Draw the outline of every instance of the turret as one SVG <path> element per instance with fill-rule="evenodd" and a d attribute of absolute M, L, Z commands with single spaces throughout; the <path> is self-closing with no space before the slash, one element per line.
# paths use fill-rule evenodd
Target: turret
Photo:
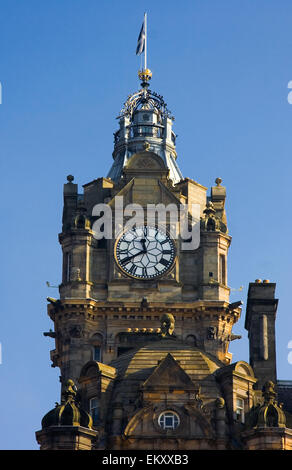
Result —
<path fill-rule="evenodd" d="M 146 145 L 148 150 L 153 152 L 161 157 L 169 170 L 169 176 L 173 183 L 177 183 L 182 179 L 182 175 L 177 165 L 176 160 L 177 157 L 175 144 L 176 136 L 172 129 L 173 118 L 164 101 L 162 96 L 154 92 L 149 89 L 149 82 L 152 76 L 151 70 L 147 69 L 139 73 L 139 77 L 141 81 L 141 89 L 137 92 L 130 95 L 124 105 L 118 118 L 120 127 L 114 134 L 114 147 L 113 156 L 114 162 L 108 174 L 109 178 L 116 182 L 121 178 L 123 169 L 131 157 L 135 154 L 144 150 Z"/>
<path fill-rule="evenodd" d="M 70 378 L 67 382 L 66 389 L 63 394 L 61 404 L 56 403 L 55 408 L 48 412 L 42 419 L 42 430 L 36 432 L 36 437 L 41 450 L 90 450 L 94 447 L 94 443 L 96 439 L 97 433 L 92 427 L 92 418 L 90 414 L 81 407 L 78 399 L 76 386 Z"/>

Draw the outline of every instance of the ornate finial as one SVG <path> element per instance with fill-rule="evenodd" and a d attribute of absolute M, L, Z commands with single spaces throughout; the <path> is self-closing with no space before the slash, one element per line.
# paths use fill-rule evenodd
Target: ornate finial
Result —
<path fill-rule="evenodd" d="M 173 334 L 175 322 L 174 316 L 171 314 L 163 314 L 161 318 L 161 336 L 163 337 L 170 336 Z"/>
<path fill-rule="evenodd" d="M 217 179 L 216 177 L 215 183 L 218 185 L 216 186 L 220 186 L 222 182 L 222 179 L 218 177 Z"/>
<path fill-rule="evenodd" d="M 72 175 L 68 175 L 67 177 L 67 181 L 70 183 L 72 183 L 74 180 L 74 176 Z"/>
<path fill-rule="evenodd" d="M 267 381 L 263 386 L 262 390 L 265 402 L 266 403 L 273 403 L 275 400 L 276 395 L 275 388 L 275 384 L 271 381 Z"/>
<path fill-rule="evenodd" d="M 73 401 L 75 398 L 77 393 L 77 389 L 73 380 L 71 379 L 70 378 L 67 382 L 66 387 L 64 394 L 66 400 L 72 399 Z"/>
<path fill-rule="evenodd" d="M 141 81 L 141 84 L 142 88 L 146 88 L 149 87 L 149 81 L 150 81 L 152 77 L 152 73 L 150 69 L 147 68 L 146 70 L 138 71 L 138 76 Z"/>

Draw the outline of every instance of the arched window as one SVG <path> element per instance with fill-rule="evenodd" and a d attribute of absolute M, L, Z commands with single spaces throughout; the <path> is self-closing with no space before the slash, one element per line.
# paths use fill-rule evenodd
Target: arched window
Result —
<path fill-rule="evenodd" d="M 93 360 L 98 362 L 102 362 L 102 350 L 103 338 L 101 334 L 97 333 L 91 337 L 92 351 L 92 358 Z"/>
<path fill-rule="evenodd" d="M 177 428 L 180 422 L 179 416 L 174 412 L 172 411 L 163 411 L 165 412 L 161 413 L 158 419 L 158 423 L 161 428 L 165 430 L 171 429 L 173 430 Z"/>
<path fill-rule="evenodd" d="M 186 343 L 192 346 L 196 346 L 195 347 L 197 346 L 197 341 L 195 336 L 193 335 L 188 335 L 186 338 Z"/>
<path fill-rule="evenodd" d="M 101 362 L 101 347 L 99 346 L 94 346 L 93 349 L 93 360 L 99 362 Z"/>

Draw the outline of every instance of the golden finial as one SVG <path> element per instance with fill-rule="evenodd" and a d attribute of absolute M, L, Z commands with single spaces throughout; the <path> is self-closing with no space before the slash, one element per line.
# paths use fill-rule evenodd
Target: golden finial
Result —
<path fill-rule="evenodd" d="M 141 84 L 143 88 L 149 86 L 149 83 L 148 83 L 151 79 L 152 78 L 152 74 L 151 70 L 147 68 L 147 69 L 139 71 L 138 72 L 138 76 L 142 83 Z"/>

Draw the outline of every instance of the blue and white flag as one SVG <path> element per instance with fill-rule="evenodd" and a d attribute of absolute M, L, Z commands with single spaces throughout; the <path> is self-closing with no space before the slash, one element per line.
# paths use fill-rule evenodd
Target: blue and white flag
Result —
<path fill-rule="evenodd" d="M 145 48 L 145 16 L 144 19 L 141 29 L 138 39 L 136 51 L 136 55 L 141 55 Z"/>

